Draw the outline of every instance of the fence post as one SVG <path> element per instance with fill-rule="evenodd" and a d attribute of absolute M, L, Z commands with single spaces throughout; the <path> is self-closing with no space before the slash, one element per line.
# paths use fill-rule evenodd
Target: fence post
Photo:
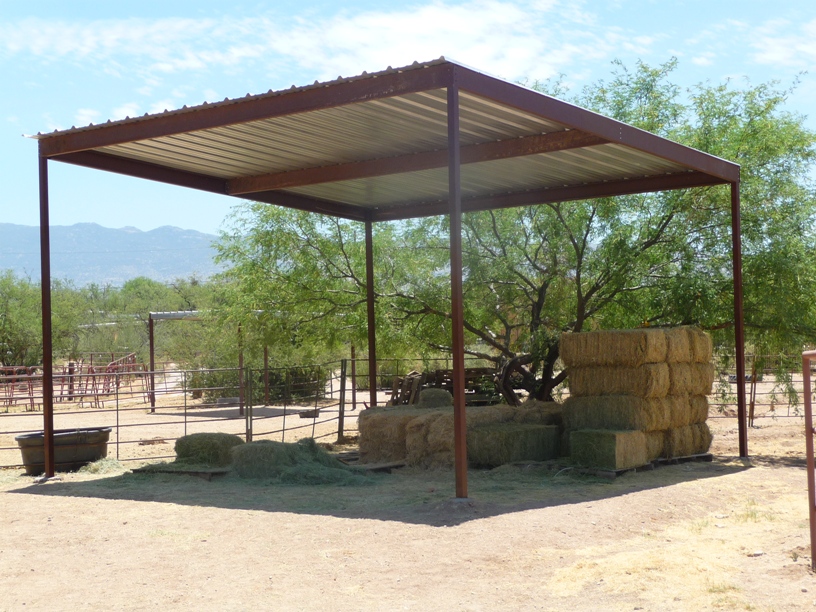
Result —
<path fill-rule="evenodd" d="M 816 478 L 814 460 L 814 446 L 813 442 L 814 434 L 812 415 L 811 363 L 811 359 L 816 358 L 816 351 L 803 352 L 802 358 L 803 366 L 803 382 L 805 421 L 807 473 L 810 535 L 811 545 L 811 568 L 816 570 L 816 533 Z"/>
<path fill-rule="evenodd" d="M 252 391 L 252 369 L 247 367 L 246 378 L 246 384 L 247 390 L 245 424 L 245 439 L 247 443 L 252 442 L 253 433 L 252 426 L 253 428 L 252 419 L 253 408 Z"/>
<path fill-rule="evenodd" d="M 338 420 L 338 430 L 337 443 L 340 444 L 344 442 L 344 420 L 346 396 L 346 383 L 347 361 L 346 359 L 341 359 L 340 380 L 339 413 Z"/>
<path fill-rule="evenodd" d="M 118 377 L 119 375 L 117 371 L 115 374 L 116 379 L 115 383 L 116 403 L 116 458 L 118 461 L 120 457 L 119 453 L 120 441 L 119 430 L 120 432 L 120 418 L 119 395 L 119 384 Z"/>
<path fill-rule="evenodd" d="M 357 387 L 356 364 L 355 346 L 353 344 L 351 347 L 351 376 L 352 388 L 351 392 L 352 398 L 352 411 L 356 411 L 357 405 L 356 393 Z"/>

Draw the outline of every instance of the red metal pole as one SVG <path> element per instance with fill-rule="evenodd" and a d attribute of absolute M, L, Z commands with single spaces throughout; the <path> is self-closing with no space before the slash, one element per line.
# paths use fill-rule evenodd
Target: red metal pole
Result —
<path fill-rule="evenodd" d="M 448 152 L 450 227 L 451 296 L 452 342 L 454 417 L 454 441 L 456 498 L 468 498 L 467 475 L 467 455 L 464 365 L 463 285 L 461 230 L 462 219 L 460 165 L 459 115 L 459 97 L 458 86 L 454 83 L 447 88 Z"/>
<path fill-rule="evenodd" d="M 742 270 L 740 206 L 740 182 L 733 182 L 731 186 L 732 247 L 735 333 L 736 366 L 738 409 L 739 454 L 743 458 L 748 458 L 747 416 L 746 411 L 745 372 L 745 349 L 744 326 Z"/>
<path fill-rule="evenodd" d="M 352 396 L 352 411 L 356 411 L 356 388 L 357 384 L 356 375 L 356 360 L 355 347 L 353 344 L 351 347 L 351 368 L 352 390 L 351 392 Z"/>
<path fill-rule="evenodd" d="M 264 346 L 264 405 L 269 406 L 269 378 L 268 373 L 269 359 L 268 346 Z"/>
<path fill-rule="evenodd" d="M 149 313 L 149 322 L 148 326 L 149 336 L 149 366 L 150 372 L 149 376 L 150 392 L 149 396 L 151 408 L 151 412 L 155 412 L 155 353 L 154 330 L 154 320 L 152 317 L 152 313 Z"/>
<path fill-rule="evenodd" d="M 370 394 L 370 407 L 377 407 L 377 387 L 376 383 L 377 375 L 376 341 L 375 322 L 374 264 L 373 259 L 373 238 L 372 223 L 370 219 L 365 222 L 366 285 L 367 293 L 367 307 L 369 378 Z"/>
<path fill-rule="evenodd" d="M 809 351 L 802 354 L 803 374 L 806 446 L 809 518 L 811 549 L 811 568 L 816 571 L 816 522 L 816 475 L 814 475 L 814 446 L 813 441 L 814 433 L 812 415 L 811 365 L 810 360 L 816 358 L 816 351 Z"/>
<path fill-rule="evenodd" d="M 49 198 L 47 158 L 39 156 L 40 241 L 41 259 L 42 340 L 43 354 L 43 417 L 44 449 L 44 468 L 45 476 L 49 478 L 55 475 L 54 448 L 53 377 L 53 355 L 51 305 L 50 229 L 49 212 Z"/>
<path fill-rule="evenodd" d="M 244 364 L 243 341 L 242 325 L 239 322 L 237 331 L 238 339 L 238 364 L 239 372 L 238 370 L 239 380 L 238 386 L 239 398 L 239 415 L 244 416 L 245 395 L 244 390 Z"/>

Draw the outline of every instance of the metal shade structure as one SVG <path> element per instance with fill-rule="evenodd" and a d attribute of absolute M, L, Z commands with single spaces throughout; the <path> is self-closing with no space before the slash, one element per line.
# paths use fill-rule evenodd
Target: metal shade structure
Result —
<path fill-rule="evenodd" d="M 735 324 L 738 381 L 744 381 L 741 260 L 739 213 L 740 166 L 440 57 L 434 61 L 290 89 L 35 136 L 39 140 L 43 311 L 50 312 L 47 160 L 59 161 L 221 194 L 365 222 L 366 226 L 370 372 L 376 372 L 372 238 L 373 222 L 450 214 L 450 232 L 457 497 L 467 497 L 464 390 L 464 343 L 462 297 L 461 216 L 464 212 L 721 184 L 731 187 Z M 48 316 L 43 318 L 46 449 L 53 429 L 50 395 L 51 337 Z M 744 385 L 739 384 L 740 454 L 747 457 Z"/>

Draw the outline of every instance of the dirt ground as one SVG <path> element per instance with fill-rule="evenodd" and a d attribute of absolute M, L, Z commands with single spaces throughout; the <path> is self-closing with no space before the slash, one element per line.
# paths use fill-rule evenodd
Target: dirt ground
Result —
<path fill-rule="evenodd" d="M 607 481 L 543 467 L 509 467 L 469 473 L 469 500 L 453 500 L 453 474 L 402 470 L 372 478 L 368 486 L 281 486 L 228 476 L 208 482 L 191 476 L 134 474 L 121 468 L 102 474 L 77 473 L 40 486 L 14 469 L 0 472 L 0 610 L 64 609 L 373 610 L 816 610 L 816 582 L 811 574 L 803 427 L 801 419 L 763 419 L 750 432 L 751 461 L 738 460 L 736 420 L 712 418 L 714 462 L 689 463 L 629 474 Z"/>

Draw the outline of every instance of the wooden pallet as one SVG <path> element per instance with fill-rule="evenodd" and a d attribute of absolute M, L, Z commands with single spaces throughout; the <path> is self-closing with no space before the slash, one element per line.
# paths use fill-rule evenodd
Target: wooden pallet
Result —
<path fill-rule="evenodd" d="M 579 474 L 591 475 L 612 480 L 623 474 L 631 472 L 633 473 L 647 471 L 652 471 L 659 467 L 669 465 L 676 465 L 693 461 L 698 462 L 711 462 L 714 456 L 710 453 L 705 453 L 680 457 L 666 458 L 659 458 L 642 466 L 630 468 L 614 470 L 593 468 L 574 468 Z"/>
<path fill-rule="evenodd" d="M 155 474 L 159 473 L 164 474 L 171 474 L 193 476 L 201 478 L 210 481 L 215 477 L 223 476 L 230 472 L 230 468 L 200 468 L 188 469 L 168 468 L 145 466 L 145 467 L 133 469 L 133 473 Z"/>

